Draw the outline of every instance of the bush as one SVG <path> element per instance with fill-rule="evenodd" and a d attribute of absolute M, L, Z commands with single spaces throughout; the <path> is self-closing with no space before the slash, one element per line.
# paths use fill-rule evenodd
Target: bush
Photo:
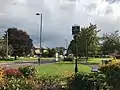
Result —
<path fill-rule="evenodd" d="M 100 58 L 100 56 L 98 55 L 96 55 L 95 58 Z"/>
<path fill-rule="evenodd" d="M 2 68 L 0 68 L 0 80 L 1 82 L 4 77 L 5 73 L 4 74 L 4 69 Z"/>
<path fill-rule="evenodd" d="M 36 72 L 36 69 L 35 68 L 30 66 L 25 66 L 27 67 L 21 67 L 20 66 L 19 71 L 22 72 L 24 77 L 34 76 Z"/>
<path fill-rule="evenodd" d="M 32 90 L 33 85 L 32 84 L 27 82 L 25 78 L 16 78 L 12 77 L 12 78 L 7 79 L 7 83 L 4 87 L 4 88 L 1 89 L 3 90 Z"/>
<path fill-rule="evenodd" d="M 102 55 L 101 58 L 114 58 L 110 55 Z"/>
<path fill-rule="evenodd" d="M 98 74 L 93 74 L 95 73 L 91 74 L 81 73 L 77 73 L 75 76 L 68 80 L 67 87 L 68 90 L 97 90 L 104 89 L 107 85 L 105 83 L 104 79 L 104 75 Z"/>
<path fill-rule="evenodd" d="M 111 86 L 116 90 L 116 88 L 119 90 L 120 86 L 120 62 L 112 62 L 108 64 L 100 67 L 100 69 L 101 73 L 105 74 L 106 78 L 106 80 L 110 86 Z"/>
<path fill-rule="evenodd" d="M 44 77 L 40 77 L 40 83 L 41 81 L 40 85 L 41 89 L 39 90 L 64 90 L 65 87 L 62 87 L 66 85 L 65 81 L 66 83 L 65 78 L 58 76 L 42 76 Z"/>
<path fill-rule="evenodd" d="M 22 72 L 21 72 L 17 69 L 5 69 L 4 72 L 6 77 L 9 78 L 14 77 L 18 78 L 23 76 Z"/>
<path fill-rule="evenodd" d="M 116 55 L 116 57 L 115 55 L 116 59 L 120 59 L 120 55 Z"/>
<path fill-rule="evenodd" d="M 64 61 L 73 61 L 73 58 L 69 57 L 67 57 L 62 60 Z"/>

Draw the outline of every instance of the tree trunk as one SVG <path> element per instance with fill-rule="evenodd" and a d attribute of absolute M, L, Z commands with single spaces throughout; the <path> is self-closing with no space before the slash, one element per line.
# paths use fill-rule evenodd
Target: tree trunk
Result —
<path fill-rule="evenodd" d="M 86 39 L 86 63 L 87 65 L 88 57 L 88 44 Z"/>
<path fill-rule="evenodd" d="M 17 60 L 17 56 L 15 54 L 14 58 L 15 56 L 15 60 Z"/>

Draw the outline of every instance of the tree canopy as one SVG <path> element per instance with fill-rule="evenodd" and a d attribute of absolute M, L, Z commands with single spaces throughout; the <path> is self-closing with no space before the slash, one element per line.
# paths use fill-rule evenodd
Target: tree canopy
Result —
<path fill-rule="evenodd" d="M 102 38 L 103 42 L 102 40 L 102 50 L 103 54 L 112 54 L 112 53 L 120 51 L 120 40 L 119 31 L 118 30 L 110 33 L 108 33 L 104 34 Z"/>
<path fill-rule="evenodd" d="M 25 31 L 17 29 L 18 28 L 9 28 L 7 31 L 7 32 L 5 32 L 4 38 L 6 38 L 7 37 L 7 33 L 8 31 L 8 44 L 12 46 L 13 48 L 13 54 L 11 55 L 14 55 L 16 59 L 16 56 L 28 56 L 26 55 L 30 54 L 32 46 L 33 46 L 32 41 L 32 39 L 30 37 Z"/>
<path fill-rule="evenodd" d="M 90 24 L 88 27 L 83 27 L 81 28 L 79 33 L 78 33 L 76 38 L 77 42 L 77 51 L 79 56 L 84 56 L 88 57 L 88 54 L 95 54 L 96 52 L 94 51 L 97 51 L 99 47 L 99 39 L 97 35 L 97 33 L 101 30 L 97 30 L 97 25 Z M 69 46 L 68 49 L 70 51 L 74 54 L 75 54 L 75 39 L 74 37 L 72 41 L 71 41 Z"/>

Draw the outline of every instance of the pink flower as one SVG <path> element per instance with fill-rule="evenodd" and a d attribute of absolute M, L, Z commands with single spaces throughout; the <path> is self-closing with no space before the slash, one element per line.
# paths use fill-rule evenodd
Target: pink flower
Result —
<path fill-rule="evenodd" d="M 5 71 L 5 75 L 9 77 L 14 76 L 22 76 L 23 75 L 22 72 L 21 72 L 17 69 L 6 69 Z"/>

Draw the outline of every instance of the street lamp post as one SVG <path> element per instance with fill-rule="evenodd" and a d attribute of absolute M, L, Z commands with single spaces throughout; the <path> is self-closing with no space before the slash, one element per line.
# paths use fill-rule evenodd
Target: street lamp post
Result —
<path fill-rule="evenodd" d="M 40 14 L 41 13 L 36 13 L 37 16 L 41 15 L 39 16 L 41 16 L 40 19 L 40 34 L 39 35 L 40 39 L 39 44 L 40 42 L 40 48 L 39 46 L 40 50 L 39 48 L 40 52 L 38 59 L 39 65 L 40 65 L 41 52 L 41 47 L 42 35 L 42 13 Z"/>
<path fill-rule="evenodd" d="M 77 58 L 77 53 L 78 55 L 77 48 L 77 35 L 80 31 L 80 26 L 75 25 L 73 26 L 72 27 L 72 35 L 74 35 L 75 41 L 75 58 L 76 56 L 75 63 L 75 73 L 79 72 L 78 71 Z"/>
<path fill-rule="evenodd" d="M 8 32 L 7 30 L 6 35 L 7 35 L 6 40 L 6 61 L 8 58 Z"/>

